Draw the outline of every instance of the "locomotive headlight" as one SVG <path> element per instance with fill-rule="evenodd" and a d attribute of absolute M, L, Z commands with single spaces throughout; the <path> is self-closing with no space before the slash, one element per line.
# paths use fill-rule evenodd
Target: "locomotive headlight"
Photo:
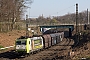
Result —
<path fill-rule="evenodd" d="M 19 49 L 20 46 L 18 45 L 16 45 L 16 49 Z"/>

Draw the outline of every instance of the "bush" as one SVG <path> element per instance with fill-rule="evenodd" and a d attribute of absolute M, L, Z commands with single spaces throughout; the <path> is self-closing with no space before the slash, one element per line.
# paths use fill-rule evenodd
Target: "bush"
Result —
<path fill-rule="evenodd" d="M 4 47 L 0 45 L 0 48 L 4 48 Z"/>

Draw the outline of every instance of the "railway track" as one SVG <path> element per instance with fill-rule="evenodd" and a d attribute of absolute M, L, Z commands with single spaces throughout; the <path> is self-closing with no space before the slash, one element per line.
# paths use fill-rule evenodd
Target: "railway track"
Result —
<path fill-rule="evenodd" d="M 74 43 L 75 42 L 71 39 L 68 39 L 64 38 L 64 40 L 58 44 L 49 48 L 39 52 L 39 51 L 34 53 L 34 54 L 29 55 L 28 57 L 22 56 L 17 55 L 14 50 L 9 51 L 2 53 L 0 53 L 0 60 L 11 60 L 9 59 L 16 60 L 55 60 L 64 59 L 65 56 L 66 58 L 71 47 Z"/>

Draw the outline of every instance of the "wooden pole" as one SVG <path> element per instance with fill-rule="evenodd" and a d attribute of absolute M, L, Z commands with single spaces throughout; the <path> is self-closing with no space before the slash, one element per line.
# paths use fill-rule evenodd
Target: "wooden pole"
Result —
<path fill-rule="evenodd" d="M 78 4 L 76 4 L 76 34 L 78 34 Z"/>
<path fill-rule="evenodd" d="M 28 28 L 28 15 L 26 15 L 26 39 L 29 35 Z"/>

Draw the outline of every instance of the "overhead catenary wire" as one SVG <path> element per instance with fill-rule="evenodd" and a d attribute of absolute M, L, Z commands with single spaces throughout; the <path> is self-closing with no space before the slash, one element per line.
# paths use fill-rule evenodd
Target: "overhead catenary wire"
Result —
<path fill-rule="evenodd" d="M 51 15 L 51 16 L 55 14 L 59 14 L 61 12 L 71 8 L 75 6 L 75 4 L 71 6 L 61 10 L 55 13 L 49 15 Z"/>

